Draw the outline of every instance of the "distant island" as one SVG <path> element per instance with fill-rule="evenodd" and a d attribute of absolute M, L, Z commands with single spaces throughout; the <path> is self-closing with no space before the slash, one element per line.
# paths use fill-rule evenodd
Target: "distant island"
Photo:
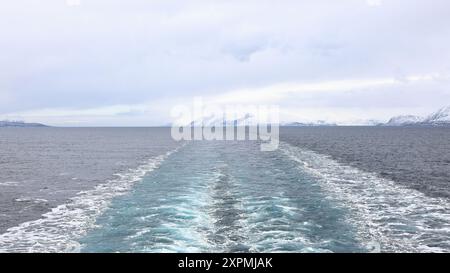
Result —
<path fill-rule="evenodd" d="M 34 127 L 32 128 L 41 127 L 50 127 L 48 126 L 43 124 L 37 123 L 27 123 L 23 121 L 0 121 L 0 128 L 5 127 L 21 127 L 19 128 L 26 127 Z"/>

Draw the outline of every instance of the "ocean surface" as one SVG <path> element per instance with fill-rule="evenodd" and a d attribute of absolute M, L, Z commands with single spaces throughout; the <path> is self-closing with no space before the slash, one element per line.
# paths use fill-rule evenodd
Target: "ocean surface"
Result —
<path fill-rule="evenodd" d="M 0 252 L 379 252 L 450 252 L 450 128 L 325 127 L 317 128 L 282 128 L 280 148 L 272 152 L 262 152 L 257 141 L 199 141 L 178 143 L 171 140 L 169 128 L 75 129 L 48 128 L 32 129 L 0 129 Z"/>
<path fill-rule="evenodd" d="M 155 128 L 151 129 L 137 128 L 0 128 L 0 233 L 23 222 L 41 218 L 42 214 L 59 205 L 64 203 L 81 191 L 88 190 L 99 184 L 116 179 L 131 169 L 135 169 L 150 159 L 176 148 L 180 144 L 170 139 L 170 128 Z"/>

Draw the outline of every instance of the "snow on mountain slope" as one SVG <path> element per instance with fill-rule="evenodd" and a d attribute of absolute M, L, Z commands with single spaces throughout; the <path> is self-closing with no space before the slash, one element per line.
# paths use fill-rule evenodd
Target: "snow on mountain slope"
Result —
<path fill-rule="evenodd" d="M 390 119 L 385 125 L 388 126 L 398 126 L 411 125 L 419 123 L 423 121 L 423 118 L 418 116 L 410 115 L 400 115 L 402 116 L 397 116 Z"/>
<path fill-rule="evenodd" d="M 337 124 L 335 123 L 331 123 L 321 120 L 317 120 L 319 121 L 311 122 L 292 122 L 283 124 L 283 126 L 296 127 L 302 127 L 319 126 L 337 126 Z"/>
<path fill-rule="evenodd" d="M 443 108 L 442 108 L 435 113 L 427 117 L 423 122 L 424 124 L 435 125 L 450 124 L 450 106 L 448 106 Z"/>
<path fill-rule="evenodd" d="M 450 126 L 450 106 L 447 106 L 430 115 L 426 118 L 414 115 L 403 115 L 392 117 L 386 124 L 376 120 L 359 120 L 345 125 L 379 126 Z M 228 120 L 214 116 L 206 117 L 191 122 L 189 126 L 200 126 L 209 127 L 221 125 L 234 126 L 257 125 L 259 122 L 255 115 L 248 113 L 239 115 L 234 119 Z M 313 122 L 288 122 L 280 123 L 284 126 L 298 127 L 311 126 L 336 126 L 339 124 L 329 121 L 318 120 Z"/>
<path fill-rule="evenodd" d="M 410 125 L 421 126 L 450 126 L 450 106 L 448 106 L 440 109 L 436 112 L 432 114 L 425 118 L 417 116 L 411 115 L 404 115 L 391 118 L 388 122 L 383 125 L 386 126 L 406 126 Z"/>
<path fill-rule="evenodd" d="M 254 125 L 258 124 L 258 121 L 254 115 L 247 113 L 246 114 L 242 116 L 232 120 L 228 120 L 221 118 L 217 118 L 214 116 L 206 117 L 191 122 L 189 126 L 201 126 L 205 127 L 222 126 L 237 126 Z"/>

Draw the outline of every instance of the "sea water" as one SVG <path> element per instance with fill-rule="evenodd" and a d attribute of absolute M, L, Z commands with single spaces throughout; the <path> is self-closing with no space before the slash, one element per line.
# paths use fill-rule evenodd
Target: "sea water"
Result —
<path fill-rule="evenodd" d="M 172 144 L 169 134 L 159 139 L 160 144 L 144 148 L 142 143 L 131 145 L 125 136 L 123 140 L 134 153 L 138 150 L 143 159 L 135 167 L 124 170 L 115 178 L 102 183 L 96 183 L 57 205 L 49 208 L 43 216 L 36 216 L 36 220 L 24 221 L 10 228 L 0 236 L 0 251 L 23 252 L 28 251 L 65 252 L 370 252 L 374 251 L 397 252 L 448 252 L 450 248 L 450 210 L 447 187 L 443 186 L 449 177 L 447 153 L 442 154 L 438 151 L 449 147 L 447 129 L 417 128 L 400 132 L 390 128 L 320 128 L 287 128 L 282 130 L 280 149 L 270 152 L 262 152 L 257 141 L 195 141 Z M 413 149 L 429 154 L 419 157 L 405 157 Z M 409 177 L 417 177 L 416 181 L 396 179 L 402 171 Z M 434 163 L 440 172 L 429 172 L 426 164 Z M 9 185 L 5 179 L 3 188 L 15 187 L 22 182 Z M 127 158 L 134 158 L 136 154 L 122 150 Z M 382 167 L 390 163 L 400 162 L 393 167 Z M 117 128 L 112 134 L 124 135 Z M 426 187 L 416 187 L 421 183 L 428 183 Z M 413 162 L 409 170 L 407 162 Z M 99 132 L 90 132 L 94 137 Z M 10 163 L 11 173 L 15 170 Z"/>

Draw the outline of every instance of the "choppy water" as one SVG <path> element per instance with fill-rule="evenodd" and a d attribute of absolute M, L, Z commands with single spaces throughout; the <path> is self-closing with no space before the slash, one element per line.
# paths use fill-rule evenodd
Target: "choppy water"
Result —
<path fill-rule="evenodd" d="M 166 128 L 0 128 L 0 233 L 23 222 L 38 219 L 44 213 L 55 207 L 64 203 L 81 191 L 89 190 L 100 184 L 110 180 L 117 180 L 122 175 L 147 163 L 151 159 L 174 149 L 180 145 L 170 139 L 170 129 Z"/>
<path fill-rule="evenodd" d="M 408 187 L 418 190 L 430 196 L 450 198 L 450 127 L 444 127 L 324 127 L 288 128 L 284 127 L 281 135 L 282 139 L 290 144 L 314 151 L 321 154 L 329 155 L 336 160 L 368 172 L 374 172 L 383 177 L 397 182 Z"/>
<path fill-rule="evenodd" d="M 71 251 L 94 252 L 322 252 L 363 252 L 374 251 L 403 252 L 450 252 L 450 208 L 448 198 L 431 194 L 385 176 L 376 169 L 372 171 L 357 167 L 347 161 L 315 151 L 299 143 L 293 145 L 294 138 L 303 134 L 291 130 L 283 133 L 280 148 L 273 152 L 261 152 L 257 142 L 207 142 L 191 142 L 173 147 L 150 156 L 136 168 L 125 171 L 121 176 L 83 192 L 70 200 L 57 206 L 40 219 L 23 223 L 0 235 L 0 251 Z M 321 130 L 317 137 L 333 138 Z M 351 142 L 361 137 L 354 133 Z M 368 153 L 367 158 L 377 158 Z M 430 156 L 436 151 L 429 150 Z"/>

